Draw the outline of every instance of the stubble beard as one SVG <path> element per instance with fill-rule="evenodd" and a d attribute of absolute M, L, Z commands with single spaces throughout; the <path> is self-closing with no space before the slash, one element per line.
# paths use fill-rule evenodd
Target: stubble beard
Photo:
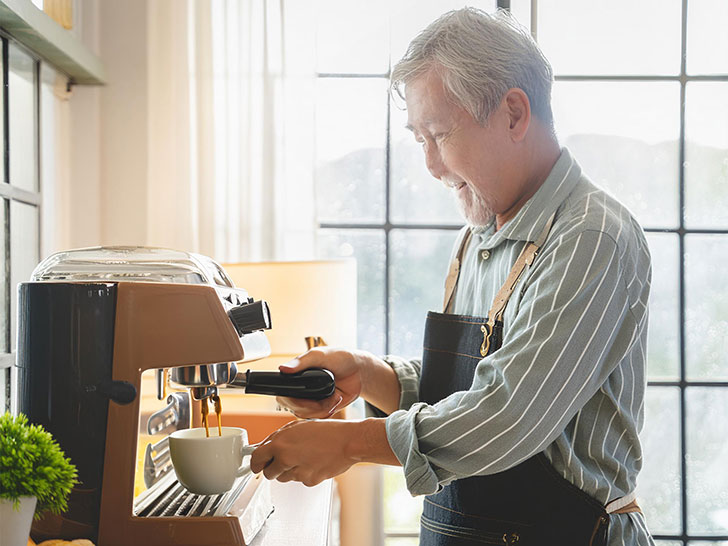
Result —
<path fill-rule="evenodd" d="M 486 196 L 482 194 L 476 189 L 468 185 L 464 188 L 455 197 L 459 211 L 466 221 L 472 227 L 484 227 L 491 223 L 494 216 L 493 210 L 489 200 Z"/>

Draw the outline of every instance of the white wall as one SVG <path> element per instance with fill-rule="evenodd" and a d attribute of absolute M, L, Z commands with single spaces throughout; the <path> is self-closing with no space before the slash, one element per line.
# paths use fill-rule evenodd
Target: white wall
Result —
<path fill-rule="evenodd" d="M 82 0 L 75 4 L 74 31 L 84 44 L 101 58 L 106 72 L 107 84 L 101 87 L 75 86 L 70 97 L 70 118 L 69 185 L 65 188 L 67 208 L 56 221 L 66 225 L 66 234 L 53 246 L 69 248 L 97 245 L 144 245 L 147 240 L 147 3 L 143 0 Z"/>

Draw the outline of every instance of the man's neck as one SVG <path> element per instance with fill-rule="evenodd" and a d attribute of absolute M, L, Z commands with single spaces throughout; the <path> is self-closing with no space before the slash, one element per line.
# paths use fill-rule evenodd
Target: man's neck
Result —
<path fill-rule="evenodd" d="M 495 216 L 495 230 L 499 230 L 505 223 L 512 219 L 525 204 L 538 190 L 547 178 L 561 154 L 561 150 L 557 140 L 553 135 L 541 135 L 535 145 L 531 147 L 529 155 L 524 160 L 528 168 L 524 190 L 521 197 L 507 210 Z"/>

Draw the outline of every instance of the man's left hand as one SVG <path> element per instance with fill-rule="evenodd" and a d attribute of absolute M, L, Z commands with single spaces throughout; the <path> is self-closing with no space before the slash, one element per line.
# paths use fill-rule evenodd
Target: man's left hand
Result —
<path fill-rule="evenodd" d="M 270 435 L 251 455 L 251 468 L 254 473 L 262 472 L 267 479 L 275 479 L 281 482 L 298 481 L 308 486 L 314 486 L 329 478 L 339 475 L 356 463 L 365 461 L 389 464 L 399 464 L 387 441 L 383 419 L 368 419 L 363 421 L 323 420 L 296 421 L 288 424 Z"/>

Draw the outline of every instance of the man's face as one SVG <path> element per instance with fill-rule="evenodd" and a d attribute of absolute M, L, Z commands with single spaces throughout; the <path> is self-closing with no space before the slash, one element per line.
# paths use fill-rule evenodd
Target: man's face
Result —
<path fill-rule="evenodd" d="M 431 70 L 407 84 L 405 90 L 408 119 L 407 127 L 412 131 L 417 141 L 422 143 L 427 167 L 431 174 L 451 189 L 467 222 L 473 225 L 486 225 L 495 214 L 499 214 L 509 209 L 518 198 L 518 189 L 514 184 L 509 170 L 511 149 L 509 135 L 507 129 L 510 123 L 504 103 L 489 118 L 487 128 L 480 125 L 466 110 L 456 105 L 446 96 L 441 77 L 436 70 Z"/>

